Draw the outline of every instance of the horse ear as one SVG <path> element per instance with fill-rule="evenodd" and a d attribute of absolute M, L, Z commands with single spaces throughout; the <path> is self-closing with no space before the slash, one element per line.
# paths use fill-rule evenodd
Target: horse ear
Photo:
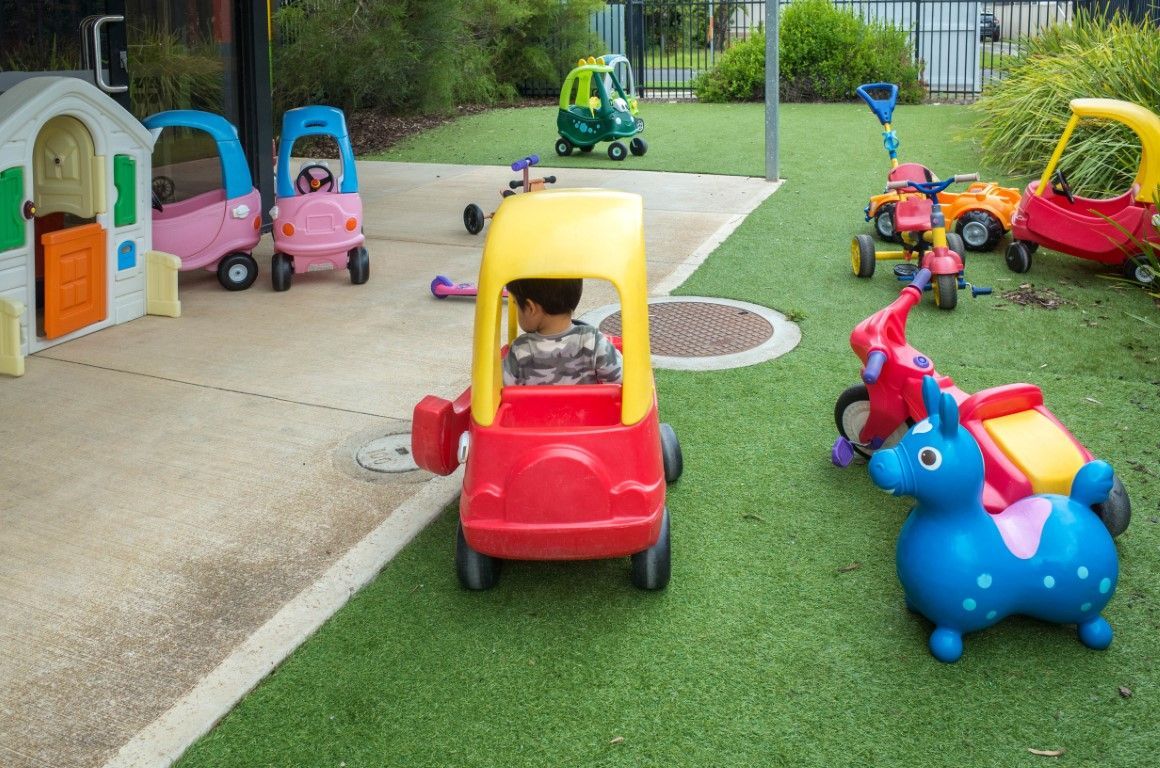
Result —
<path fill-rule="evenodd" d="M 940 432 L 948 439 L 953 438 L 957 431 L 959 426 L 959 408 L 953 397 L 949 394 L 943 394 L 939 405 L 940 425 Z"/>
<path fill-rule="evenodd" d="M 940 390 L 933 376 L 927 375 L 923 377 L 921 389 L 923 402 L 927 412 L 928 417 L 933 416 L 938 413 Z"/>

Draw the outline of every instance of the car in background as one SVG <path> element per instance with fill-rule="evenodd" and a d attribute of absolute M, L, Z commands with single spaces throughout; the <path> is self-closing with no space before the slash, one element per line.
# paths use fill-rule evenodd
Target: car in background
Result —
<path fill-rule="evenodd" d="M 996 42 L 1000 40 L 1001 32 L 1001 23 L 999 18 L 992 12 L 980 12 L 979 17 L 979 25 L 980 41 L 990 40 Z"/>

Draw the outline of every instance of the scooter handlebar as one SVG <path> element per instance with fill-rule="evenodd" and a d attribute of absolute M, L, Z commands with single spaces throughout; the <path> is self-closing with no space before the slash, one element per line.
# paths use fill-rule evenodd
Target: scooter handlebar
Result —
<path fill-rule="evenodd" d="M 511 164 L 511 170 L 517 172 L 521 171 L 528 167 L 533 166 L 539 163 L 539 159 L 538 155 L 532 155 L 516 161 Z"/>
<path fill-rule="evenodd" d="M 930 283 L 932 272 L 924 267 L 916 272 L 908 287 L 912 286 L 918 289 L 920 292 L 925 290 Z"/>
<path fill-rule="evenodd" d="M 872 350 L 869 355 L 866 364 L 862 373 L 862 379 L 865 384 L 872 385 L 876 383 L 881 373 L 887 359 L 886 353 L 880 350 Z"/>

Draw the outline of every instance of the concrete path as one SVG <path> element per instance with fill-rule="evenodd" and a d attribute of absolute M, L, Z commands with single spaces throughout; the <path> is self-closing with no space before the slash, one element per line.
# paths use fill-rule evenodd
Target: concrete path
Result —
<path fill-rule="evenodd" d="M 472 302 L 433 299 L 428 286 L 436 274 L 474 281 L 483 240 L 462 229 L 462 208 L 472 201 L 491 211 L 512 174 L 504 168 L 376 163 L 359 163 L 372 272 L 366 286 L 351 286 L 346 272 L 297 275 L 289 292 L 275 294 L 270 286 L 268 237 L 258 252 L 262 275 L 246 293 L 226 293 L 210 273 L 182 274 L 181 319 L 147 317 L 32 355 L 21 379 L 0 379 L 0 721 L 0 765 L 13 768 L 167 765 L 333 612 L 454 497 L 459 481 L 418 472 L 383 474 L 362 469 L 353 458 L 355 450 L 378 436 L 407 433 L 412 406 L 425 394 L 456 395 L 468 384 Z M 565 187 L 592 186 L 634 191 L 644 195 L 651 288 L 661 294 L 678 284 L 776 186 L 755 178 L 549 168 Z M 611 290 L 592 285 L 580 311 L 612 301 Z"/>

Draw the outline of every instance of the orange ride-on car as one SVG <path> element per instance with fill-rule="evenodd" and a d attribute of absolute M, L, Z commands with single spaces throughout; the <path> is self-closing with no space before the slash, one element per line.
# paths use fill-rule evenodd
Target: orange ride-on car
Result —
<path fill-rule="evenodd" d="M 1019 189 L 1002 187 L 991 182 L 975 182 L 963 192 L 939 192 L 939 202 L 947 219 L 947 228 L 961 237 L 966 249 L 973 251 L 991 251 L 1011 227 L 1011 218 L 1020 200 Z M 887 177 L 887 183 L 916 179 L 927 182 L 935 182 L 939 179 L 926 167 L 917 163 L 899 163 L 897 156 L 899 142 L 891 123 L 892 113 L 897 101 L 898 87 L 890 82 L 861 85 L 856 91 L 883 125 L 883 143 L 892 164 Z M 895 225 L 895 212 L 898 204 L 909 197 L 922 197 L 914 187 L 892 188 L 888 187 L 882 194 L 872 196 L 864 211 L 866 221 L 873 221 L 878 238 L 888 242 L 901 242 L 900 233 Z"/>

